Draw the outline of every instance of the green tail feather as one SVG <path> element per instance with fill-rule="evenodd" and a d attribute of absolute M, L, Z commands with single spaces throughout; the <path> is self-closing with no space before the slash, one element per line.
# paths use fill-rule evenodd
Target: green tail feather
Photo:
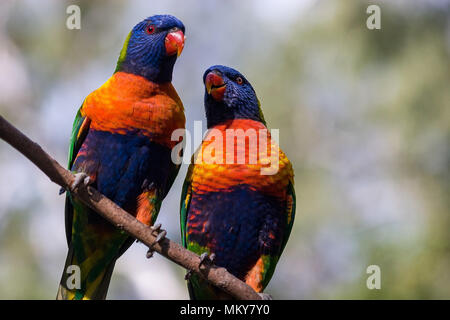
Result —
<path fill-rule="evenodd" d="M 104 300 L 107 294 L 112 274 L 115 264 L 115 259 L 111 262 L 92 279 L 92 272 L 89 272 L 89 276 L 83 275 L 83 268 L 76 270 L 69 268 L 71 266 L 76 266 L 76 264 L 72 246 L 70 246 L 57 295 L 57 300 Z M 78 284 L 75 277 L 79 277 Z"/>

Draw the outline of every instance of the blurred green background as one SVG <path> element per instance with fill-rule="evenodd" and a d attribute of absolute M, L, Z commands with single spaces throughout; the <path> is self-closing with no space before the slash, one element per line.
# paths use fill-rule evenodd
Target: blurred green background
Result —
<path fill-rule="evenodd" d="M 40 144 L 61 163 L 65 164 L 73 118 L 84 97 L 104 83 L 112 73 L 125 37 L 134 25 L 145 17 L 159 13 L 171 13 L 186 24 L 186 47 L 175 67 L 173 83 L 185 105 L 188 129 L 192 129 L 194 120 L 204 120 L 202 74 L 212 64 L 225 64 L 240 70 L 252 83 L 258 94 L 269 128 L 280 128 L 280 145 L 294 164 L 296 178 L 297 216 L 290 240 L 266 291 L 278 299 L 404 299 L 409 298 L 450 299 L 450 147 L 450 0 L 361 1 L 267 0 L 241 1 L 27 1 L 0 2 L 0 113 Z M 64 227 L 64 197 L 58 195 L 58 186 L 52 183 L 27 160 L 2 141 L 0 147 L 0 299 L 51 299 L 55 297 L 66 254 Z M 149 261 L 145 257 L 146 247 L 136 243 L 117 263 L 108 299 L 187 299 L 183 270 L 157 255 Z M 186 170 L 184 165 L 158 217 L 172 239 L 179 242 L 178 200 Z M 371 3 L 381 7 L 381 30 L 368 30 L 366 8 Z M 68 30 L 66 9 L 72 3 L 81 7 L 81 30 Z M 368 290 L 366 268 L 373 264 L 381 267 L 381 290 Z"/>

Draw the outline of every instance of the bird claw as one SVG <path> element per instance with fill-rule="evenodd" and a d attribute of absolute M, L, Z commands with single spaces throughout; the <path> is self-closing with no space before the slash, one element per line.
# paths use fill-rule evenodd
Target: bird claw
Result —
<path fill-rule="evenodd" d="M 164 239 L 165 239 L 165 238 L 167 234 L 166 230 L 162 230 L 158 235 L 156 238 L 155 243 L 158 243 Z"/>
<path fill-rule="evenodd" d="M 199 268 L 207 262 L 211 264 L 213 263 L 215 259 L 215 253 L 209 254 L 206 252 L 205 252 L 201 254 L 200 259 Z"/>
<path fill-rule="evenodd" d="M 186 274 L 185 275 L 184 279 L 187 280 L 188 280 L 192 277 L 193 273 L 193 272 L 192 270 L 188 270 Z"/>
<path fill-rule="evenodd" d="M 153 231 L 159 232 L 158 233 L 154 242 L 150 247 L 148 250 L 146 255 L 147 259 L 151 258 L 153 255 L 154 249 L 153 251 L 153 246 L 161 241 L 165 238 L 167 234 L 166 230 L 161 229 L 161 224 L 159 223 L 149 228 Z"/>
<path fill-rule="evenodd" d="M 87 186 L 91 183 L 90 178 L 86 173 L 82 172 L 75 174 L 75 179 L 73 183 L 71 184 L 70 189 L 73 190 L 77 189 L 80 185 L 82 182 L 84 186 Z"/>
<path fill-rule="evenodd" d="M 158 233 L 161 228 L 161 224 L 159 223 L 157 224 L 152 226 L 149 228 L 153 231 L 157 231 L 158 231 Z"/>
<path fill-rule="evenodd" d="M 153 256 L 154 251 L 150 248 L 149 249 L 146 254 L 146 258 L 149 259 Z"/>
<path fill-rule="evenodd" d="M 270 294 L 264 293 L 258 293 L 258 294 L 261 298 L 263 300 L 273 300 L 273 298 Z"/>
<path fill-rule="evenodd" d="M 157 232 L 157 234 L 155 242 L 154 241 L 153 245 L 160 242 L 160 241 L 164 239 L 167 234 L 166 230 L 162 229 L 161 228 L 161 224 L 159 223 L 150 227 L 150 228 L 152 231 L 153 232 Z"/>

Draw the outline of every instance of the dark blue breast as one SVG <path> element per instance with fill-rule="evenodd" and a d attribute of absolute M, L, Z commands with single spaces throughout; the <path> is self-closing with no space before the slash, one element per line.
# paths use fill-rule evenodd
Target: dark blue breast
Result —
<path fill-rule="evenodd" d="M 150 141 L 148 137 L 142 135 L 137 132 L 129 132 L 125 134 L 115 134 L 91 129 L 84 142 L 72 167 L 72 171 L 80 171 L 96 176 L 94 187 L 121 207 L 129 207 L 134 205 L 137 197 L 142 191 L 142 186 L 145 179 L 161 190 L 166 188 L 169 167 L 171 163 L 170 150 L 166 147 Z"/>
<path fill-rule="evenodd" d="M 285 203 L 274 197 L 262 194 L 256 191 L 250 190 L 249 186 L 241 185 L 232 188 L 229 192 L 216 192 L 199 195 L 193 193 L 187 219 L 187 226 L 188 240 L 193 241 L 202 246 L 206 246 L 216 254 L 216 264 L 225 268 L 239 278 L 243 279 L 262 254 L 279 255 L 283 233 L 286 227 L 286 221 L 284 211 Z"/>

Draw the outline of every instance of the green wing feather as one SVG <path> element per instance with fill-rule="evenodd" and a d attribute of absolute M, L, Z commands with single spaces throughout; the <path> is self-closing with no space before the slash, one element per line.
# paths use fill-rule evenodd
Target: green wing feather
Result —
<path fill-rule="evenodd" d="M 189 208 L 191 197 L 191 177 L 193 169 L 193 163 L 189 167 L 187 175 L 183 184 L 181 197 L 180 204 L 180 223 L 181 235 L 182 245 L 187 248 L 186 236 L 186 232 L 187 214 Z"/>
<path fill-rule="evenodd" d="M 81 107 L 77 113 L 74 121 L 71 135 L 70 142 L 68 158 L 68 169 L 70 170 L 73 164 L 73 162 L 88 132 L 89 128 L 89 119 L 81 115 Z M 80 133 L 80 129 L 82 130 Z M 82 124 L 85 123 L 85 125 Z"/>
<path fill-rule="evenodd" d="M 188 170 L 182 189 L 182 193 L 180 203 L 180 222 L 181 238 L 183 247 L 187 248 L 187 236 L 186 232 L 187 216 L 187 212 L 188 212 L 191 199 L 191 185 L 193 168 L 194 164 L 191 164 L 188 169 Z M 199 288 L 198 281 L 196 275 L 192 275 L 190 279 L 187 281 L 187 285 L 190 298 L 195 300 L 198 299 L 197 295 L 194 289 L 193 282 L 198 285 L 195 286 Z M 193 163 L 194 155 L 191 160 L 191 163 Z"/>
<path fill-rule="evenodd" d="M 81 114 L 81 107 L 77 113 L 74 121 L 71 135 L 68 158 L 68 169 L 71 170 L 73 163 L 80 148 L 84 141 L 89 130 L 89 126 L 90 122 L 89 118 L 83 117 Z M 65 206 L 65 223 L 67 243 L 70 244 L 71 240 L 72 229 L 73 209 L 72 201 L 70 192 L 67 192 Z"/>

